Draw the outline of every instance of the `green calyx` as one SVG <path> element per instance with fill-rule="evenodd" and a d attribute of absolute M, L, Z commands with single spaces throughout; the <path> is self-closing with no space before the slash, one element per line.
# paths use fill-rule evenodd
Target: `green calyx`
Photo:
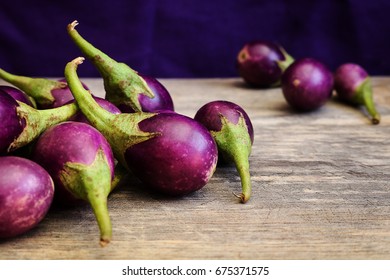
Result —
<path fill-rule="evenodd" d="M 368 76 L 356 89 L 355 91 L 356 93 L 353 97 L 352 102 L 355 104 L 359 105 L 363 105 L 367 110 L 372 119 L 371 120 L 373 124 L 379 124 L 380 122 L 380 115 L 377 111 L 373 100 L 373 93 L 371 80 Z"/>
<path fill-rule="evenodd" d="M 112 228 L 107 205 L 107 198 L 111 190 L 111 171 L 106 157 L 102 149 L 99 149 L 93 162 L 89 165 L 79 163 L 69 162 L 65 164 L 63 169 L 60 174 L 61 183 L 74 197 L 89 202 L 94 212 L 100 231 L 100 242 L 101 246 L 105 246 L 111 241 L 112 235 Z"/>
<path fill-rule="evenodd" d="M 158 113 L 145 113 L 141 112 L 130 114 L 113 114 L 100 107 L 88 91 L 84 89 L 77 75 L 77 68 L 84 60 L 81 56 L 68 63 L 65 68 L 65 77 L 72 93 L 80 109 L 92 125 L 103 134 L 111 146 L 115 156 L 122 165 L 127 167 L 127 164 L 124 155 L 127 149 L 133 145 L 143 142 L 156 136 L 156 133 L 150 133 L 141 131 L 138 126 L 139 122 L 152 117 Z"/>
<path fill-rule="evenodd" d="M 219 152 L 226 161 L 234 163 L 241 179 L 242 193 L 236 196 L 244 203 L 250 199 L 251 193 L 251 184 L 249 166 L 249 156 L 251 152 L 252 145 L 251 141 L 244 118 L 241 113 L 237 124 L 232 123 L 225 117 L 221 115 L 220 118 L 222 123 L 222 127 L 220 131 L 210 131 L 217 144 Z"/>
<path fill-rule="evenodd" d="M 33 78 L 24 76 L 20 76 L 12 74 L 0 69 L 0 77 L 18 88 L 23 91 L 34 100 L 34 101 L 42 107 L 49 107 L 55 100 L 52 94 L 52 90 L 64 88 L 68 85 L 64 82 L 54 81 L 42 78 Z"/>
<path fill-rule="evenodd" d="M 100 73 L 103 79 L 106 93 L 106 99 L 116 105 L 125 104 L 131 107 L 136 112 L 142 111 L 138 98 L 141 93 L 153 99 L 154 95 L 145 80 L 135 71 L 126 64 L 117 62 L 85 40 L 77 31 L 75 28 L 78 24 L 76 20 L 67 26 L 68 33 L 74 42 L 88 59 L 93 63 Z"/>
<path fill-rule="evenodd" d="M 19 105 L 16 109 L 16 112 L 20 120 L 24 120 L 26 124 L 22 132 L 11 144 L 8 149 L 9 152 L 15 150 L 24 146 L 28 144 L 37 138 L 48 128 L 52 126 L 61 122 L 69 120 L 73 115 L 77 113 L 78 109 L 77 104 L 73 103 L 56 108 L 44 110 L 38 110 L 22 102 L 17 101 Z"/>
<path fill-rule="evenodd" d="M 280 47 L 279 47 L 281 51 L 285 58 L 286 59 L 277 62 L 282 72 L 282 73 L 294 62 L 294 58 L 285 51 L 284 48 Z"/>
<path fill-rule="evenodd" d="M 279 47 L 279 48 L 282 53 L 284 57 L 284 60 L 280 60 L 276 62 L 281 71 L 282 75 L 288 67 L 294 62 L 294 58 L 287 53 L 282 47 Z M 279 87 L 281 84 L 281 79 L 279 79 L 279 80 L 272 84 L 271 87 Z"/>

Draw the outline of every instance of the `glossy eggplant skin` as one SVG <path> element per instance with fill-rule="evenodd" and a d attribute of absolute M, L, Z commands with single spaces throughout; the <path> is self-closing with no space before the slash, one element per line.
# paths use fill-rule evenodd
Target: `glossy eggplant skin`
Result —
<path fill-rule="evenodd" d="M 0 85 L 0 94 L 7 94 L 14 98 L 14 99 L 18 101 L 23 102 L 32 107 L 36 107 L 36 106 L 28 96 L 27 94 L 26 94 L 22 91 L 12 86 Z"/>
<path fill-rule="evenodd" d="M 333 89 L 333 76 L 330 70 L 321 62 L 312 58 L 304 58 L 295 61 L 287 68 L 282 77 L 282 92 L 288 104 L 294 109 L 298 111 L 312 111 L 317 109 L 324 105 L 329 100 L 332 95 Z"/>
<path fill-rule="evenodd" d="M 203 125 L 188 117 L 171 112 L 162 112 L 148 119 L 141 121 L 138 125 L 141 131 L 148 132 L 156 134 L 156 136 L 146 141 L 133 145 L 126 150 L 125 155 L 129 167 L 138 178 L 144 183 L 155 190 L 167 194 L 175 196 L 182 196 L 200 189 L 205 186 L 213 174 L 215 170 L 218 157 L 217 148 L 214 140 L 209 132 Z"/>
<path fill-rule="evenodd" d="M 12 156 L 5 156 L 0 158 L 0 238 L 8 238 L 17 236 L 26 232 L 38 225 L 44 218 L 49 210 L 53 200 L 54 190 L 54 184 L 48 172 L 39 165 L 32 161 L 24 158 Z"/>

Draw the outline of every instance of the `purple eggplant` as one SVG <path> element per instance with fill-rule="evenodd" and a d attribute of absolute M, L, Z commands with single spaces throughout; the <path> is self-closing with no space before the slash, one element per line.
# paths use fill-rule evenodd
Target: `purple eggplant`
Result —
<path fill-rule="evenodd" d="M 48 172 L 36 163 L 30 160 L 23 158 L 11 156 L 0 157 L 0 238 L 7 238 L 16 236 L 26 232 L 38 225 L 46 215 L 50 207 L 53 200 L 54 190 L 54 184 Z"/>
<path fill-rule="evenodd" d="M 322 63 L 317 60 L 310 58 L 302 58 L 304 59 L 297 60 L 288 67 L 282 76 L 281 86 L 283 94 L 286 100 L 291 107 L 299 111 L 311 111 L 319 108 L 325 104 L 331 97 L 333 89 L 333 76 L 330 70 Z"/>
<path fill-rule="evenodd" d="M 11 96 L 16 100 L 24 103 L 32 107 L 36 108 L 36 103 L 34 99 L 30 97 L 22 91 L 17 88 L 11 86 L 1 85 L 0 86 L 0 94 L 7 94 Z"/>
<path fill-rule="evenodd" d="M 67 105 L 52 109 L 42 110 L 38 110 L 22 102 L 19 102 L 7 94 L 0 94 L 0 155 L 4 155 L 9 153 L 30 143 L 34 140 L 44 131 L 51 126 L 69 119 L 78 111 L 78 107 L 76 103 Z"/>
<path fill-rule="evenodd" d="M 265 41 L 254 41 L 245 44 L 238 54 L 236 61 L 236 65 L 239 74 L 247 84 L 257 87 L 266 87 L 279 85 L 282 74 L 285 70 L 294 60 L 283 48 L 271 42 Z"/>
<path fill-rule="evenodd" d="M 219 154 L 219 158 L 229 163 L 234 163 L 241 178 L 242 193 L 236 196 L 244 203 L 250 199 L 251 193 L 251 185 L 249 165 L 249 157 L 254 139 L 253 127 L 250 119 L 246 112 L 241 107 L 234 103 L 227 101 L 214 101 L 206 104 L 199 109 L 195 115 L 194 119 L 203 124 L 211 133 L 217 144 Z"/>
<path fill-rule="evenodd" d="M 156 79 L 150 76 L 139 74 L 145 81 L 154 94 L 153 99 L 145 95 L 141 94 L 138 96 L 138 100 L 141 107 L 141 111 L 146 112 L 153 112 L 165 110 L 166 111 L 174 111 L 174 106 L 172 98 L 170 94 L 166 88 Z M 118 108 L 125 113 L 131 113 L 135 112 L 135 111 L 128 102 L 123 102 L 120 104 L 118 104 Z"/>
<path fill-rule="evenodd" d="M 338 67 L 335 72 L 334 77 L 334 86 L 337 96 L 344 102 L 354 105 L 363 105 L 367 110 L 372 119 L 371 120 L 373 124 L 379 124 L 380 120 L 380 115 L 376 109 L 373 99 L 373 93 L 371 80 L 369 75 L 364 68 L 357 64 L 351 63 L 345 63 Z"/>
<path fill-rule="evenodd" d="M 39 109 L 49 109 L 59 107 L 67 103 L 71 100 L 73 100 L 73 97 L 66 83 L 65 79 L 61 79 L 57 81 L 47 79 L 43 78 L 34 78 L 23 76 L 16 75 L 9 73 L 4 70 L 0 68 L 0 78 L 1 78 L 15 86 L 24 92 L 29 96 L 35 100 Z M 83 85 L 87 90 L 88 88 L 84 83 Z"/>
<path fill-rule="evenodd" d="M 75 28 L 78 24 L 78 22 L 74 21 L 67 26 L 67 30 L 69 35 L 73 41 L 80 49 L 87 58 L 93 63 L 100 73 L 103 79 L 106 96 L 105 98 L 115 105 L 119 106 L 122 104 L 132 108 L 135 112 L 142 111 L 142 107 L 140 103 L 140 95 L 143 95 L 153 99 L 154 94 L 144 79 L 135 71 L 126 64 L 117 62 L 85 40 L 77 31 Z"/>
<path fill-rule="evenodd" d="M 55 202 L 64 205 L 73 205 L 75 200 L 81 200 L 89 202 L 95 214 L 100 230 L 100 244 L 103 246 L 110 242 L 112 235 L 112 229 L 107 204 L 107 198 L 111 189 L 111 183 L 114 177 L 114 160 L 111 148 L 102 134 L 93 127 L 88 124 L 76 122 L 68 121 L 56 125 L 46 130 L 39 138 L 34 146 L 31 159 L 36 162 L 46 169 L 53 179 L 56 189 Z"/>
<path fill-rule="evenodd" d="M 115 156 L 121 164 L 130 170 L 148 186 L 161 192 L 172 195 L 184 195 L 202 188 L 209 180 L 214 173 L 218 157 L 216 144 L 208 130 L 198 122 L 188 117 L 172 112 L 159 112 L 149 113 L 145 112 L 114 114 L 108 112 L 96 104 L 95 100 L 81 86 L 77 73 L 77 66 L 83 62 L 83 58 L 77 58 L 67 64 L 65 68 L 65 76 L 73 94 L 81 110 L 93 126 L 97 128 L 106 137 L 112 148 Z"/>

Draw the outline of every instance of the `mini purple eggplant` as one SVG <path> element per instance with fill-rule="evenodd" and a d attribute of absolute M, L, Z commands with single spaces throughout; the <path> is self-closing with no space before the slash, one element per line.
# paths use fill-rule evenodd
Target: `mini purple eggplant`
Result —
<path fill-rule="evenodd" d="M 36 108 L 36 104 L 34 99 L 30 97 L 22 91 L 17 88 L 11 86 L 1 85 L 0 86 L 0 94 L 7 94 L 11 96 L 16 100 L 24 103 L 32 107 Z"/>
<path fill-rule="evenodd" d="M 351 63 L 345 63 L 337 68 L 334 75 L 335 82 L 334 86 L 337 96 L 344 102 L 354 105 L 363 105 L 367 110 L 372 119 L 371 119 L 373 124 L 379 124 L 380 120 L 380 115 L 377 111 L 373 99 L 373 93 L 371 80 L 369 75 L 364 68 L 357 64 Z"/>
<path fill-rule="evenodd" d="M 265 41 L 254 41 L 244 45 L 237 56 L 236 63 L 239 75 L 243 78 L 245 82 L 252 86 L 261 87 L 266 87 L 279 85 L 282 74 L 285 70 L 294 60 L 283 48 L 271 42 Z"/>
<path fill-rule="evenodd" d="M 87 58 L 93 63 L 100 73 L 103 79 L 106 96 L 105 98 L 117 106 L 124 104 L 132 108 L 135 112 L 142 111 L 142 107 L 138 96 L 143 95 L 153 99 L 154 94 L 144 79 L 135 71 L 126 64 L 117 62 L 85 40 L 77 31 L 75 28 L 78 24 L 78 21 L 74 21 L 67 26 L 67 30 L 69 35 L 73 41 L 80 49 Z"/>
<path fill-rule="evenodd" d="M 65 76 L 72 92 L 81 110 L 91 123 L 95 127 L 106 137 L 112 148 L 115 156 L 121 164 L 130 170 L 148 186 L 161 192 L 172 195 L 184 195 L 202 188 L 209 180 L 214 173 L 218 157 L 215 141 L 207 129 L 202 125 L 191 118 L 167 111 L 151 113 L 142 112 L 132 113 L 124 113 L 116 115 L 108 112 L 96 104 L 95 100 L 82 88 L 76 71 L 79 64 L 83 62 L 84 58 L 77 58 L 67 64 L 65 68 Z"/>
<path fill-rule="evenodd" d="M 0 157 L 0 238 L 8 238 L 17 236 L 26 232 L 38 225 L 46 215 L 52 203 L 54 192 L 54 185 L 52 180 L 47 171 L 33 161 L 23 158 L 11 156 Z"/>
<path fill-rule="evenodd" d="M 24 92 L 29 96 L 35 100 L 39 109 L 49 109 L 59 107 L 67 103 L 71 100 L 73 100 L 73 97 L 64 79 L 56 81 L 43 78 L 34 78 L 23 76 L 16 75 L 9 73 L 4 70 L 0 68 L 0 78 L 1 78 L 15 86 Z M 88 88 L 84 83 L 83 85 L 87 90 Z"/>
<path fill-rule="evenodd" d="M 0 94 L 0 155 L 4 155 L 9 153 L 30 143 L 34 140 L 44 131 L 51 126 L 69 119 L 78 111 L 78 107 L 75 103 L 52 109 L 42 110 L 38 110 L 22 102 L 19 102 L 7 94 Z"/>
<path fill-rule="evenodd" d="M 155 112 L 164 110 L 167 111 L 174 111 L 174 106 L 172 98 L 170 94 L 166 88 L 156 79 L 150 76 L 139 74 L 145 81 L 154 94 L 153 99 L 145 95 L 141 94 L 137 97 L 140 104 L 142 112 Z M 135 112 L 135 111 L 128 102 L 123 102 L 117 106 L 124 113 L 131 113 Z"/>
<path fill-rule="evenodd" d="M 299 111 L 311 111 L 319 108 L 325 104 L 331 97 L 333 89 L 333 76 L 329 69 L 322 63 L 317 60 L 310 58 L 302 58 L 304 59 L 297 60 L 288 67 L 282 76 L 282 81 L 281 83 L 283 94 L 286 100 L 291 107 Z"/>
<path fill-rule="evenodd" d="M 107 206 L 107 198 L 111 190 L 111 184 L 114 177 L 114 160 L 111 148 L 102 134 L 93 127 L 88 124 L 76 122 L 68 121 L 56 125 L 46 130 L 39 138 L 34 146 L 32 155 L 32 159 L 46 169 L 53 179 L 56 189 L 55 202 L 64 205 L 73 205 L 75 200 L 81 200 L 89 202 L 95 214 L 100 231 L 100 243 L 103 247 L 110 242 L 112 235 L 112 230 L 111 223 Z"/>
<path fill-rule="evenodd" d="M 241 178 L 242 193 L 236 196 L 244 203 L 250 199 L 251 193 L 251 184 L 249 168 L 249 157 L 254 139 L 253 127 L 249 117 L 245 111 L 241 107 L 234 103 L 227 101 L 214 101 L 206 104 L 198 110 L 194 118 L 196 120 L 203 124 L 211 133 L 217 144 L 220 159 L 222 159 L 226 162 L 230 162 L 234 163 Z"/>

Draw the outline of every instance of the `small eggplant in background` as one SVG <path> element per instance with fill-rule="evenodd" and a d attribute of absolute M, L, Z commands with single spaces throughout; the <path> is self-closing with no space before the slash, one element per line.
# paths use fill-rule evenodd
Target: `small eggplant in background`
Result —
<path fill-rule="evenodd" d="M 239 74 L 244 80 L 248 84 L 255 87 L 269 87 L 279 85 L 282 74 L 294 60 L 282 47 L 274 43 L 266 41 L 254 41 L 245 44 L 238 54 L 236 61 L 236 66 Z"/>
<path fill-rule="evenodd" d="M 329 100 L 332 95 L 333 87 L 333 76 L 331 72 L 324 64 L 317 60 L 312 58 L 304 58 L 295 61 L 287 68 L 282 77 L 282 92 L 288 104 L 294 109 L 302 112 L 315 110 L 321 107 Z"/>
<path fill-rule="evenodd" d="M 335 83 L 334 87 L 337 95 L 343 102 L 353 105 L 363 105 L 371 117 L 372 124 L 379 124 L 380 120 L 380 115 L 377 111 L 373 99 L 373 93 L 371 80 L 369 75 L 364 68 L 357 64 L 351 63 L 345 63 L 338 67 L 334 75 Z"/>

